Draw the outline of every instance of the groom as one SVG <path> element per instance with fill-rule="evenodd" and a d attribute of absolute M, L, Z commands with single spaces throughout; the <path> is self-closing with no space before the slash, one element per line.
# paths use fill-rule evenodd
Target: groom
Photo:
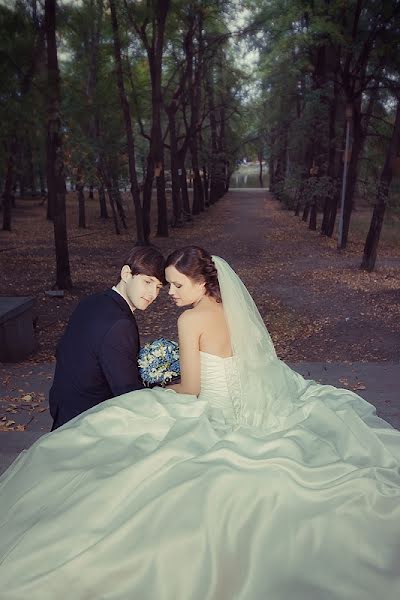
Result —
<path fill-rule="evenodd" d="M 52 431 L 92 407 L 108 399 L 143 387 L 139 374 L 137 360 L 140 346 L 138 329 L 134 315 L 135 309 L 144 310 L 156 299 L 164 281 L 164 259 L 159 251 L 151 247 L 136 247 L 130 253 L 121 269 L 119 281 L 113 288 L 82 300 L 72 314 L 66 329 L 57 347 L 55 375 L 49 396 L 50 413 L 53 419 Z"/>

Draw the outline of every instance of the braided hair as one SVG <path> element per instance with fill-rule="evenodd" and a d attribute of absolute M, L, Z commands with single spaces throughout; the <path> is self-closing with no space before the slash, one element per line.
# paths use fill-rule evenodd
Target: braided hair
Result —
<path fill-rule="evenodd" d="M 187 246 L 176 250 L 169 255 L 166 261 L 166 268 L 173 265 L 179 272 L 196 282 L 205 282 L 205 291 L 207 295 L 213 298 L 219 303 L 221 302 L 221 295 L 218 280 L 218 276 L 216 268 L 210 254 L 202 248 L 197 246 Z"/>

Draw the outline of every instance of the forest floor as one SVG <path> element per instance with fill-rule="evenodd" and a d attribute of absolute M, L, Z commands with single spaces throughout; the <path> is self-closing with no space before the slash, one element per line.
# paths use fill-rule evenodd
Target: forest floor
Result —
<path fill-rule="evenodd" d="M 231 191 L 216 204 L 181 228 L 170 229 L 170 238 L 153 238 L 152 242 L 166 255 L 172 250 L 183 245 L 196 244 L 225 258 L 239 274 L 253 296 L 271 334 L 280 358 L 291 363 L 387 363 L 399 365 L 400 360 L 400 222 L 394 217 L 387 219 L 380 244 L 376 269 L 372 274 L 359 270 L 371 210 L 363 207 L 353 213 L 349 244 L 345 251 L 336 250 L 336 239 L 329 239 L 309 230 L 306 223 L 281 207 L 264 189 L 238 189 Z M 13 214 L 13 232 L 0 231 L 0 295 L 31 296 L 35 298 L 35 320 L 38 351 L 18 366 L 0 364 L 0 412 L 7 410 L 7 415 L 0 414 L 0 429 L 5 427 L 19 407 L 34 402 L 36 411 L 43 411 L 44 393 L 32 390 L 31 379 L 40 376 L 51 380 L 55 347 L 73 309 L 82 297 L 109 287 L 116 282 L 123 259 L 133 244 L 134 236 L 133 208 L 129 195 L 125 195 L 128 229 L 116 236 L 111 219 L 100 221 L 97 200 L 87 200 L 87 229 L 78 229 L 78 211 L 76 195 L 70 192 L 67 203 L 70 261 L 74 288 L 61 298 L 47 296 L 44 291 L 52 289 L 55 278 L 54 242 L 52 224 L 45 220 L 46 208 L 36 199 L 18 199 Z M 170 301 L 166 290 L 162 290 L 158 299 L 148 310 L 137 315 L 142 342 L 162 336 L 176 338 L 176 321 L 179 311 Z M 18 421 L 6 426 L 10 431 L 18 426 Z M 363 389 L 363 383 L 358 382 L 351 389 Z"/>

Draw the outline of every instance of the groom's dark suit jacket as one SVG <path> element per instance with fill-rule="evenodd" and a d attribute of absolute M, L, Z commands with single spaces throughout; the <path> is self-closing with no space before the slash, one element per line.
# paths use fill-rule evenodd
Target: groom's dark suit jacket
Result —
<path fill-rule="evenodd" d="M 108 290 L 104 293 L 88 297 L 81 301 L 73 313 L 57 348 L 55 374 L 49 397 L 50 411 L 54 421 L 53 429 L 59 427 L 79 414 L 96 405 L 115 396 L 143 387 L 139 373 L 137 361 L 140 344 L 136 321 L 128 304 L 121 295 L 113 290 Z"/>

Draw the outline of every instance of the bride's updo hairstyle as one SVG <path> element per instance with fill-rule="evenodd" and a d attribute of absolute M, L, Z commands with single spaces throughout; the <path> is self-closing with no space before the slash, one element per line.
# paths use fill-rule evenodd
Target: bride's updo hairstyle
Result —
<path fill-rule="evenodd" d="M 201 282 L 205 281 L 205 290 L 207 295 L 213 298 L 218 302 L 221 302 L 221 296 L 219 287 L 217 270 L 210 254 L 200 247 L 196 246 L 187 246 L 176 250 L 168 256 L 165 267 L 173 266 L 181 273 L 196 282 Z"/>

